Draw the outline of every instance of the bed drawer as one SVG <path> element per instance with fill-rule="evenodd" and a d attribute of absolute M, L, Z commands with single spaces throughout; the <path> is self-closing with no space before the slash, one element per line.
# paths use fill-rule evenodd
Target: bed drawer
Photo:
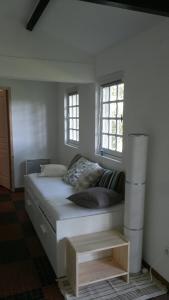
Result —
<path fill-rule="evenodd" d="M 51 228 L 51 227 L 46 219 L 40 210 L 37 210 L 37 216 L 35 222 L 35 227 L 37 231 L 37 233 L 40 239 L 48 257 L 56 273 L 56 250 L 57 252 L 56 245 L 56 237 L 55 233 Z"/>
<path fill-rule="evenodd" d="M 50 262 L 56 274 L 56 259 L 57 255 L 56 250 L 56 235 L 45 217 L 41 211 L 39 207 L 36 206 L 30 198 L 28 194 L 25 197 L 25 205 L 26 209 L 34 227 L 39 238 L 47 255 Z"/>
<path fill-rule="evenodd" d="M 34 205 L 27 194 L 25 196 L 25 207 L 28 214 L 34 226 L 36 216 L 35 209 Z"/>

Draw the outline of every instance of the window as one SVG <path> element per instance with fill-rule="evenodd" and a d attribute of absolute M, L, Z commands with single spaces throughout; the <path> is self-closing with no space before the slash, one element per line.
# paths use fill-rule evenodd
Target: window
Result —
<path fill-rule="evenodd" d="M 66 143 L 74 146 L 78 146 L 79 142 L 79 94 L 76 92 L 72 93 L 69 93 L 66 98 L 65 117 L 65 141 Z"/>
<path fill-rule="evenodd" d="M 107 84 L 100 87 L 100 123 L 99 146 L 99 153 L 102 155 L 110 155 L 119 156 L 123 149 L 123 117 L 124 95 L 124 83 L 121 81 L 111 83 Z"/>

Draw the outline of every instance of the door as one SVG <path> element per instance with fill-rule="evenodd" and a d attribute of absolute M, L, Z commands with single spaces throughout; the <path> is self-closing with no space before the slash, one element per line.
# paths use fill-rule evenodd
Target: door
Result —
<path fill-rule="evenodd" d="M 0 89 L 0 185 L 9 189 L 11 188 L 11 160 L 10 141 L 10 135 L 9 118 L 8 91 L 4 89 Z"/>

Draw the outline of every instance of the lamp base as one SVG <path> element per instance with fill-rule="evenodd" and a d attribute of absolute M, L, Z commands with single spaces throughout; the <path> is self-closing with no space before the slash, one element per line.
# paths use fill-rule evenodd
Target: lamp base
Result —
<path fill-rule="evenodd" d="M 124 234 L 130 242 L 130 273 L 137 273 L 141 271 L 142 263 L 142 248 L 143 234 L 143 230 L 134 230 L 124 227 Z"/>

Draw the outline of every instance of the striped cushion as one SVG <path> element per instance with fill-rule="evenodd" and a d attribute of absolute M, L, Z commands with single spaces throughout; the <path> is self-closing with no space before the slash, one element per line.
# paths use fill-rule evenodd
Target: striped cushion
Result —
<path fill-rule="evenodd" d="M 121 193 L 124 198 L 125 192 L 125 174 L 124 172 L 120 172 L 117 178 L 116 184 L 115 186 L 115 190 L 117 193 Z"/>
<path fill-rule="evenodd" d="M 124 195 L 124 187 L 125 177 L 124 173 L 117 170 L 111 170 L 105 169 L 104 173 L 103 174 L 99 179 L 99 180 L 96 184 L 96 186 L 103 187 L 113 190 Z"/>
<path fill-rule="evenodd" d="M 105 187 L 106 188 L 111 189 L 113 190 L 115 186 L 117 178 L 117 176 L 119 172 L 116 170 L 105 170 L 98 183 L 97 186 L 101 187 Z"/>

